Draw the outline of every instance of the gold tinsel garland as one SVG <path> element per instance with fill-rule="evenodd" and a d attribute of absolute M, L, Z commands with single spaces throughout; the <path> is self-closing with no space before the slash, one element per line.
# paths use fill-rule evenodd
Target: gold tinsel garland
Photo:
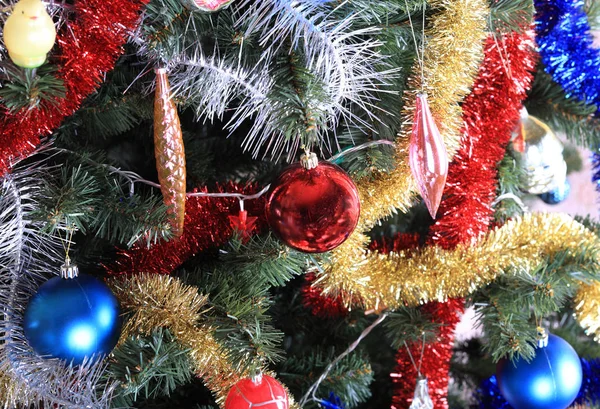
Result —
<path fill-rule="evenodd" d="M 5 362 L 4 368 L 0 368 L 0 402 L 2 402 L 4 406 L 2 407 L 9 407 L 12 405 L 21 405 L 24 407 L 28 407 L 36 402 L 28 400 L 24 401 L 24 399 L 28 399 L 31 395 L 27 391 L 23 390 L 23 383 L 18 383 L 10 374 L 10 369 Z"/>
<path fill-rule="evenodd" d="M 352 292 L 360 294 L 366 306 L 396 308 L 403 305 L 416 305 L 433 300 L 444 301 L 449 298 L 462 297 L 487 284 L 509 269 L 531 269 L 538 265 L 543 256 L 571 250 L 576 253 L 586 248 L 586 262 L 598 264 L 600 243 L 596 235 L 565 214 L 527 214 L 523 218 L 511 220 L 501 227 L 492 231 L 478 242 L 461 245 L 452 250 L 447 250 L 434 246 L 426 247 L 420 250 L 386 254 L 371 253 L 366 255 L 359 269 L 348 273 L 351 277 L 343 278 L 343 282 L 357 282 Z M 579 296 L 585 301 L 586 311 L 579 316 L 584 322 L 595 322 L 595 329 L 600 328 L 599 316 L 600 290 L 594 286 L 596 293 L 592 293 L 584 286 Z M 338 271 L 337 275 L 343 275 L 344 271 Z"/>
<path fill-rule="evenodd" d="M 123 309 L 128 315 L 128 319 L 123 329 L 121 339 L 138 334 L 149 335 L 155 328 L 164 327 L 169 328 L 179 342 L 185 347 L 190 349 L 190 354 L 195 366 L 195 373 L 215 395 L 218 403 L 222 406 L 227 394 L 233 385 L 243 378 L 249 376 L 239 365 L 234 365 L 227 352 L 213 336 L 214 329 L 202 323 L 201 312 L 208 298 L 198 294 L 198 289 L 184 284 L 175 278 L 167 276 L 142 274 L 134 276 L 114 279 L 110 284 Z M 291 409 L 299 408 L 288 391 Z"/>
<path fill-rule="evenodd" d="M 585 283 L 581 285 L 575 298 L 575 314 L 580 324 L 586 331 L 587 335 L 594 335 L 596 341 L 600 341 L 600 282 L 596 282 L 592 283 Z"/>
<path fill-rule="evenodd" d="M 479 64 L 483 57 L 483 42 L 486 37 L 486 18 L 489 12 L 487 2 L 483 0 L 433 0 L 428 3 L 431 9 L 440 10 L 434 17 L 432 25 L 426 32 L 427 41 L 424 56 L 423 76 L 426 84 L 421 84 L 421 68 L 416 63 L 408 86 L 413 90 L 406 93 L 404 98 L 403 125 L 396 140 L 395 169 L 388 173 L 381 173 L 368 180 L 361 181 L 358 185 L 361 203 L 361 217 L 355 231 L 344 244 L 333 251 L 325 272 L 315 283 L 327 292 L 347 296 L 348 303 L 355 294 L 365 299 L 372 298 L 368 289 L 375 277 L 368 277 L 364 270 L 366 247 L 369 241 L 364 232 L 370 229 L 381 219 L 388 216 L 397 209 L 405 212 L 412 205 L 416 196 L 416 188 L 408 161 L 408 146 L 412 125 L 416 91 L 426 91 L 429 103 L 451 158 L 459 147 L 461 120 L 461 110 L 458 104 L 467 94 L 477 74 Z"/>

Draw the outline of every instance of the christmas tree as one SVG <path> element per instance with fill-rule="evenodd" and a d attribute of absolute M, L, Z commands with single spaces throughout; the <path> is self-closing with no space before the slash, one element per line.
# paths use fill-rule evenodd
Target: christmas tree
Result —
<path fill-rule="evenodd" d="M 594 338 L 600 336 L 600 225 L 592 217 L 530 212 L 525 204 L 537 199 L 556 204 L 569 195 L 567 161 L 572 145 L 596 151 L 600 140 L 600 50 L 594 47 L 593 31 L 600 21 L 600 2 L 578 0 L 123 0 L 21 1 L 2 0 L 3 39 L 0 97 L 0 404 L 6 408 L 385 408 L 556 408 L 600 406 L 600 347 Z M 474 311 L 483 334 L 455 344 L 455 329 L 467 307 Z M 589 196 L 600 177 L 600 156 L 594 156 Z"/>

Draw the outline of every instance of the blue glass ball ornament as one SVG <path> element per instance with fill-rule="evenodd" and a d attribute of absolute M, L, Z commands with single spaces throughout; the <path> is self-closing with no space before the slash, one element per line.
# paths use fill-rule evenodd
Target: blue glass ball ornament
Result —
<path fill-rule="evenodd" d="M 539 195 L 539 198 L 546 203 L 552 205 L 560 203 L 564 201 L 568 196 L 570 192 L 570 186 L 569 182 L 565 179 L 565 183 L 550 191 Z"/>
<path fill-rule="evenodd" d="M 109 353 L 119 340 L 121 328 L 120 309 L 117 299 L 104 282 L 88 275 L 79 275 L 78 277 L 67 279 L 56 277 L 45 282 L 31 299 L 25 311 L 23 327 L 25 336 L 29 344 L 38 355 L 64 359 L 76 365 L 82 363 L 85 357 L 99 356 Z"/>
<path fill-rule="evenodd" d="M 514 362 L 504 359 L 497 364 L 497 376 L 498 386 L 502 394 L 514 409 L 565 409 L 575 400 L 582 384 L 582 367 L 579 357 L 569 343 L 557 336 L 550 334 L 548 340 L 548 346 L 537 348 L 535 358 L 530 362 L 520 358 Z"/>

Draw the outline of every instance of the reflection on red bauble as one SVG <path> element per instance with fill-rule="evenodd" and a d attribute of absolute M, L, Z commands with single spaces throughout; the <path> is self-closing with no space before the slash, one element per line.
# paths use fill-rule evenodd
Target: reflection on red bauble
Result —
<path fill-rule="evenodd" d="M 289 403 L 286 391 L 282 385 L 275 379 L 267 375 L 262 375 L 253 380 L 251 379 L 243 379 L 236 383 L 231 389 L 228 394 L 224 405 L 225 409 L 248 409 L 260 407 L 262 409 L 288 409 Z"/>
<path fill-rule="evenodd" d="M 269 225 L 285 244 L 300 251 L 311 253 L 319 253 L 332 250 L 344 242 L 356 227 L 360 212 L 360 203 L 357 188 L 349 176 L 339 167 L 327 162 L 319 162 L 317 166 L 307 170 L 301 163 L 293 164 L 284 171 L 273 185 L 267 199 L 266 214 Z"/>

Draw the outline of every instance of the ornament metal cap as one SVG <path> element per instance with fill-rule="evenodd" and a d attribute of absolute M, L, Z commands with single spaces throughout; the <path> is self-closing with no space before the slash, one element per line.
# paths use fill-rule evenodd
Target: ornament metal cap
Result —
<path fill-rule="evenodd" d="M 66 279 L 72 279 L 78 277 L 79 272 L 78 267 L 76 264 L 71 264 L 70 258 L 66 258 L 65 262 L 66 263 L 61 266 L 61 275 L 60 273 L 61 278 Z"/>
<path fill-rule="evenodd" d="M 537 338 L 538 348 L 544 348 L 548 346 L 548 335 L 547 331 L 543 328 L 541 327 L 537 327 Z"/>
<path fill-rule="evenodd" d="M 302 154 L 300 160 L 301 164 L 304 168 L 308 170 L 316 168 L 318 165 L 318 159 L 315 153 L 310 151 L 306 150 L 304 154 Z"/>

